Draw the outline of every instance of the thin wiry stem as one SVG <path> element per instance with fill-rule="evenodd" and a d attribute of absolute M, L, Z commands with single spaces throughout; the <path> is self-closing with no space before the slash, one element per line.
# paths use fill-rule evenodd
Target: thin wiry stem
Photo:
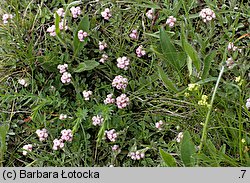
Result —
<path fill-rule="evenodd" d="M 220 71 L 220 73 L 217 80 L 214 91 L 212 97 L 211 101 L 206 117 L 205 123 L 203 127 L 203 131 L 201 141 L 199 147 L 199 154 L 202 150 L 202 148 L 206 140 L 207 134 L 207 129 L 209 121 L 209 118 L 211 113 L 214 100 L 218 87 L 220 80 L 224 71 L 224 67 L 223 65 Z"/>

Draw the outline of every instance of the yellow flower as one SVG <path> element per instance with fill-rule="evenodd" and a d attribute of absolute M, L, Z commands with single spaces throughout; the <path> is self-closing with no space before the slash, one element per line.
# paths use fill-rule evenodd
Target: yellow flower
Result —
<path fill-rule="evenodd" d="M 242 85 L 244 80 L 240 78 L 242 77 L 240 76 L 239 76 L 235 78 L 235 80 L 238 84 L 240 87 Z"/>
<path fill-rule="evenodd" d="M 207 105 L 208 107 L 208 105 L 207 101 L 208 97 L 207 95 L 202 95 L 201 100 L 198 101 L 198 105 L 204 105 L 202 106 Z"/>
<path fill-rule="evenodd" d="M 236 83 L 237 82 L 240 82 L 241 78 L 241 76 L 239 76 L 235 78 Z"/>
<path fill-rule="evenodd" d="M 185 97 L 189 97 L 191 95 L 187 92 L 185 92 L 184 95 Z"/>
<path fill-rule="evenodd" d="M 207 95 L 202 95 L 202 100 L 205 101 L 208 99 Z"/>
<path fill-rule="evenodd" d="M 195 84 L 190 83 L 192 84 L 188 84 L 188 90 L 191 91 L 197 90 L 199 85 L 194 83 Z"/>

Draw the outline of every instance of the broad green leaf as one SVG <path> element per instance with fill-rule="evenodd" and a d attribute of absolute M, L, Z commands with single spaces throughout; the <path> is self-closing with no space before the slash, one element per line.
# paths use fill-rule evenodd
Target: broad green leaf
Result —
<path fill-rule="evenodd" d="M 170 40 L 170 39 L 163 27 L 161 27 L 160 32 L 160 39 L 161 47 L 164 54 L 164 52 L 168 53 L 168 52 L 172 53 L 176 52 L 176 49 Z"/>
<path fill-rule="evenodd" d="M 159 76 L 163 83 L 166 88 L 174 92 L 178 92 L 178 90 L 174 84 L 172 82 L 167 76 L 164 72 L 162 68 L 159 66 L 158 65 L 158 70 Z"/>
<path fill-rule="evenodd" d="M 152 51 L 156 54 L 162 59 L 164 59 L 164 57 L 162 53 L 161 52 L 160 48 L 154 45 L 150 45 L 150 47 L 151 51 Z"/>
<path fill-rule="evenodd" d="M 90 24 L 89 18 L 88 15 L 85 15 L 80 22 L 78 26 L 78 31 L 81 30 L 83 30 L 85 32 L 89 32 Z"/>
<path fill-rule="evenodd" d="M 170 64 L 175 65 L 176 65 L 175 63 L 176 59 L 175 61 L 175 56 L 172 54 L 176 53 L 176 50 L 174 46 L 171 42 L 169 37 L 165 31 L 163 27 L 161 27 L 160 32 L 160 42 L 163 55 L 167 57 L 165 58 L 170 61 Z"/>
<path fill-rule="evenodd" d="M 187 65 L 189 73 L 189 76 L 191 76 L 193 71 L 192 68 L 193 70 L 192 65 L 192 61 L 190 57 L 188 55 L 187 57 Z"/>
<path fill-rule="evenodd" d="M 164 54 L 164 59 L 178 71 L 180 71 L 181 68 L 181 66 L 182 68 L 186 61 L 185 60 L 186 54 L 182 52 L 178 52 L 175 47 L 172 43 L 171 40 L 167 34 L 163 27 L 161 27 L 160 32 L 160 43 L 162 51 L 163 56 Z"/>
<path fill-rule="evenodd" d="M 176 167 L 176 162 L 175 158 L 168 153 L 164 151 L 160 148 L 159 147 L 159 151 L 161 156 L 163 160 L 166 165 L 166 166 L 171 167 Z"/>
<path fill-rule="evenodd" d="M 216 55 L 216 51 L 213 51 L 211 52 L 205 57 L 204 62 L 204 66 L 202 75 L 202 79 L 206 79 L 209 73 L 209 71 L 211 67 L 211 63 L 213 59 L 214 59 Z"/>
<path fill-rule="evenodd" d="M 181 145 L 180 149 L 181 153 L 181 158 L 183 162 L 186 167 L 193 167 L 195 164 L 195 159 L 194 157 L 196 150 L 195 146 L 190 135 L 188 131 L 186 131 L 185 133 L 184 131 L 182 142 L 181 140 Z"/>
<path fill-rule="evenodd" d="M 198 56 L 198 54 L 194 48 L 186 41 L 188 40 L 186 40 L 182 43 L 184 43 L 183 47 L 188 56 L 190 57 L 192 61 L 198 72 L 200 71 L 201 62 Z"/>
<path fill-rule="evenodd" d="M 89 70 L 91 70 L 98 66 L 99 64 L 100 63 L 92 60 L 87 60 L 87 61 L 80 63 L 77 68 L 76 68 L 74 72 L 78 72 L 77 73 Z"/>
<path fill-rule="evenodd" d="M 59 24 L 60 20 L 60 16 L 56 13 L 55 14 L 55 29 L 56 27 L 55 31 L 57 36 L 61 35 L 60 34 Z"/>
<path fill-rule="evenodd" d="M 79 24 L 77 29 L 76 30 L 74 34 L 73 45 L 74 51 L 74 55 L 75 57 L 84 46 L 87 42 L 88 37 L 87 39 L 86 37 L 82 43 L 78 38 L 78 32 L 79 30 L 83 30 L 85 32 L 89 33 L 89 30 L 90 24 L 88 15 L 87 15 L 83 17 Z"/>
<path fill-rule="evenodd" d="M 193 63 L 198 72 L 200 71 L 201 63 L 200 59 L 199 58 L 198 54 L 195 49 L 190 45 L 192 44 L 189 44 L 186 37 L 185 32 L 184 24 L 182 22 L 181 27 L 181 40 L 182 46 L 184 50 L 188 56 L 187 60 L 188 62 L 188 67 L 192 66 Z M 190 69 L 189 72 L 190 74 Z"/>

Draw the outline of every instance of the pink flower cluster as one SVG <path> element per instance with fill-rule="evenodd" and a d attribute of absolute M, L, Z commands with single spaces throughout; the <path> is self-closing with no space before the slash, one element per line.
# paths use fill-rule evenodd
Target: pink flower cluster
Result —
<path fill-rule="evenodd" d="M 139 160 L 144 158 L 145 156 L 146 155 L 142 152 L 138 151 L 134 152 L 131 152 L 128 154 L 129 158 L 130 156 L 132 160 Z"/>
<path fill-rule="evenodd" d="M 92 122 L 94 126 L 98 126 L 96 125 L 101 126 L 104 120 L 102 117 L 103 116 L 96 115 L 98 116 L 93 116 L 92 118 Z"/>
<path fill-rule="evenodd" d="M 107 43 L 104 41 L 101 42 L 100 40 L 98 44 L 99 44 L 99 50 L 102 51 L 106 48 L 107 48 Z"/>
<path fill-rule="evenodd" d="M 130 60 L 126 57 L 124 55 L 123 57 L 119 57 L 117 60 L 117 67 L 122 69 L 127 70 L 129 65 Z"/>
<path fill-rule="evenodd" d="M 113 145 L 112 147 L 112 151 L 118 153 L 122 152 L 121 151 L 121 148 L 120 150 L 119 145 Z"/>
<path fill-rule="evenodd" d="M 226 64 L 229 69 L 232 69 L 234 66 L 234 61 L 232 57 L 231 57 L 226 60 Z"/>
<path fill-rule="evenodd" d="M 113 94 L 108 94 L 105 100 L 104 101 L 105 104 L 111 104 L 115 103 L 115 99 L 111 97 L 113 97 Z"/>
<path fill-rule="evenodd" d="M 59 71 L 61 74 L 67 71 L 68 67 L 68 64 L 64 64 L 62 65 L 60 64 L 56 67 L 60 70 Z"/>
<path fill-rule="evenodd" d="M 106 20 L 109 20 L 112 16 L 112 15 L 109 8 L 107 8 L 102 12 L 101 13 L 102 17 Z"/>
<path fill-rule="evenodd" d="M 67 30 L 68 28 L 68 26 L 67 26 L 65 21 L 65 25 L 63 19 L 60 23 L 59 21 L 59 29 L 62 30 Z"/>
<path fill-rule="evenodd" d="M 206 9 L 202 9 L 200 13 L 199 12 L 199 16 L 203 19 L 203 22 L 206 22 L 211 21 L 211 20 L 216 18 L 214 11 L 209 8 L 204 8 Z"/>
<path fill-rule="evenodd" d="M 237 51 L 242 52 L 242 49 L 237 48 L 239 47 L 234 46 L 234 43 L 230 42 L 229 41 L 228 48 L 227 46 L 228 51 L 232 51 L 230 50 L 234 51 L 239 50 Z"/>
<path fill-rule="evenodd" d="M 158 130 L 162 130 L 162 127 L 164 124 L 162 120 L 161 120 L 155 124 L 155 126 Z"/>
<path fill-rule="evenodd" d="M 55 33 L 56 28 L 55 25 L 50 26 L 52 27 L 47 28 L 47 32 L 51 33 L 50 34 L 50 36 L 56 36 L 56 31 Z"/>
<path fill-rule="evenodd" d="M 74 7 L 74 6 L 70 8 L 71 13 L 73 18 L 77 18 L 80 14 L 81 16 L 81 10 L 79 6 L 78 7 Z"/>
<path fill-rule="evenodd" d="M 116 142 L 115 141 L 118 135 L 117 134 L 115 130 L 116 129 L 114 129 L 107 131 L 106 129 L 105 134 L 106 138 L 112 142 Z"/>
<path fill-rule="evenodd" d="M 176 18 L 172 16 L 169 16 L 166 22 L 166 23 L 170 28 L 174 27 L 175 21 L 176 23 Z"/>
<path fill-rule="evenodd" d="M 71 142 L 73 138 L 73 135 L 71 130 L 69 129 L 65 130 L 67 129 L 65 129 L 61 131 L 62 136 L 61 137 L 61 138 L 63 141 L 67 141 Z"/>
<path fill-rule="evenodd" d="M 246 103 L 246 107 L 249 111 L 250 109 L 250 98 L 248 98 Z"/>
<path fill-rule="evenodd" d="M 59 119 L 62 120 L 66 119 L 67 117 L 67 115 L 65 114 L 60 114 Z"/>
<path fill-rule="evenodd" d="M 129 98 L 125 95 L 127 94 L 122 94 L 116 98 L 116 103 L 119 109 L 122 109 L 129 105 Z"/>
<path fill-rule="evenodd" d="M 51 149 L 56 150 L 60 149 L 58 148 L 63 148 L 64 146 L 63 140 L 61 139 L 57 140 L 59 139 L 54 139 L 53 142 L 53 148 Z"/>
<path fill-rule="evenodd" d="M 41 131 L 40 129 L 36 130 L 36 134 L 38 135 L 40 141 L 42 141 L 46 140 L 47 136 L 48 138 L 48 133 L 46 129 L 44 127 Z"/>
<path fill-rule="evenodd" d="M 137 30 L 135 29 L 136 30 L 132 30 L 132 31 L 129 36 L 130 36 L 130 38 L 135 40 L 138 39 L 139 36 Z"/>
<path fill-rule="evenodd" d="M 115 87 L 120 90 L 123 89 L 125 89 L 127 86 L 128 82 L 127 78 L 125 78 L 120 75 L 119 75 L 115 77 L 112 82 L 112 86 Z"/>
<path fill-rule="evenodd" d="M 64 72 L 61 77 L 61 82 L 64 83 L 70 83 L 71 81 L 71 74 L 67 72 Z"/>
<path fill-rule="evenodd" d="M 47 28 L 47 32 L 48 32 L 51 34 L 49 35 L 53 37 L 56 36 L 56 31 L 55 33 L 56 28 L 55 25 L 53 25 Z M 68 28 L 68 26 L 63 24 L 65 23 L 62 21 L 60 22 L 59 23 L 59 29 L 61 30 L 65 29 L 63 30 L 67 30 Z"/>
<path fill-rule="evenodd" d="M 58 68 L 60 73 L 62 74 L 61 78 L 61 82 L 64 83 L 70 83 L 71 81 L 71 74 L 67 72 L 66 72 L 68 68 L 68 65 L 66 64 L 60 65 L 60 64 L 56 67 Z"/>
<path fill-rule="evenodd" d="M 151 9 L 147 11 L 146 15 L 148 19 L 152 20 L 154 17 L 154 11 L 155 10 Z"/>
<path fill-rule="evenodd" d="M 83 96 L 86 101 L 90 99 L 90 95 L 91 96 L 93 92 L 91 91 L 87 91 L 85 90 L 81 93 L 83 93 Z"/>
<path fill-rule="evenodd" d="M 2 17 L 3 23 L 6 24 L 9 22 L 7 21 L 13 18 L 14 17 L 10 14 L 4 14 Z"/>
<path fill-rule="evenodd" d="M 73 135 L 71 130 L 69 129 L 67 130 L 65 129 L 61 131 L 62 136 L 61 137 L 58 141 L 58 139 L 54 139 L 53 142 L 53 148 L 51 149 L 56 150 L 60 149 L 58 148 L 63 148 L 64 146 L 64 142 L 67 141 L 71 142 L 73 138 Z"/>
<path fill-rule="evenodd" d="M 108 55 L 104 54 L 102 54 L 102 58 L 98 61 L 101 63 L 106 63 L 104 62 L 108 59 Z"/>
<path fill-rule="evenodd" d="M 30 151 L 32 151 L 32 144 L 28 144 L 26 145 L 23 146 L 24 151 L 23 149 L 23 155 L 27 155 L 28 151 L 32 152 Z"/>
<path fill-rule="evenodd" d="M 64 9 L 63 8 L 59 8 L 56 12 L 60 17 L 64 17 L 65 15 Z"/>
<path fill-rule="evenodd" d="M 229 52 L 231 50 L 236 51 L 237 49 L 237 47 L 233 45 L 235 44 L 231 42 L 230 41 L 227 48 Z"/>
<path fill-rule="evenodd" d="M 146 55 L 146 51 L 142 49 L 144 48 L 143 47 L 141 44 L 136 50 L 137 57 L 141 57 L 145 55 Z"/>
<path fill-rule="evenodd" d="M 88 33 L 83 31 L 84 30 L 79 30 L 78 33 L 78 38 L 80 42 L 83 42 L 84 41 L 84 37 L 85 39 L 88 35 Z"/>
<path fill-rule="evenodd" d="M 18 79 L 18 83 L 24 86 L 25 87 L 29 86 L 28 85 L 28 84 L 25 79 Z"/>
<path fill-rule="evenodd" d="M 177 136 L 176 142 L 177 141 L 179 144 L 183 138 L 183 132 L 180 132 Z"/>

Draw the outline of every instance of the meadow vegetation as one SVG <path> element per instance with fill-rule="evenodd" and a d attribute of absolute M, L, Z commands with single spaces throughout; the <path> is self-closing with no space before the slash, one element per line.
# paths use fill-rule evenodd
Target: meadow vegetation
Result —
<path fill-rule="evenodd" d="M 77 166 L 154 167 L 161 166 L 180 167 L 199 166 L 203 167 L 250 166 L 250 70 L 249 47 L 250 3 L 246 0 L 94 0 L 75 1 L 71 0 L 1 0 L 0 11 L 1 18 L 0 23 L 0 166 Z"/>

